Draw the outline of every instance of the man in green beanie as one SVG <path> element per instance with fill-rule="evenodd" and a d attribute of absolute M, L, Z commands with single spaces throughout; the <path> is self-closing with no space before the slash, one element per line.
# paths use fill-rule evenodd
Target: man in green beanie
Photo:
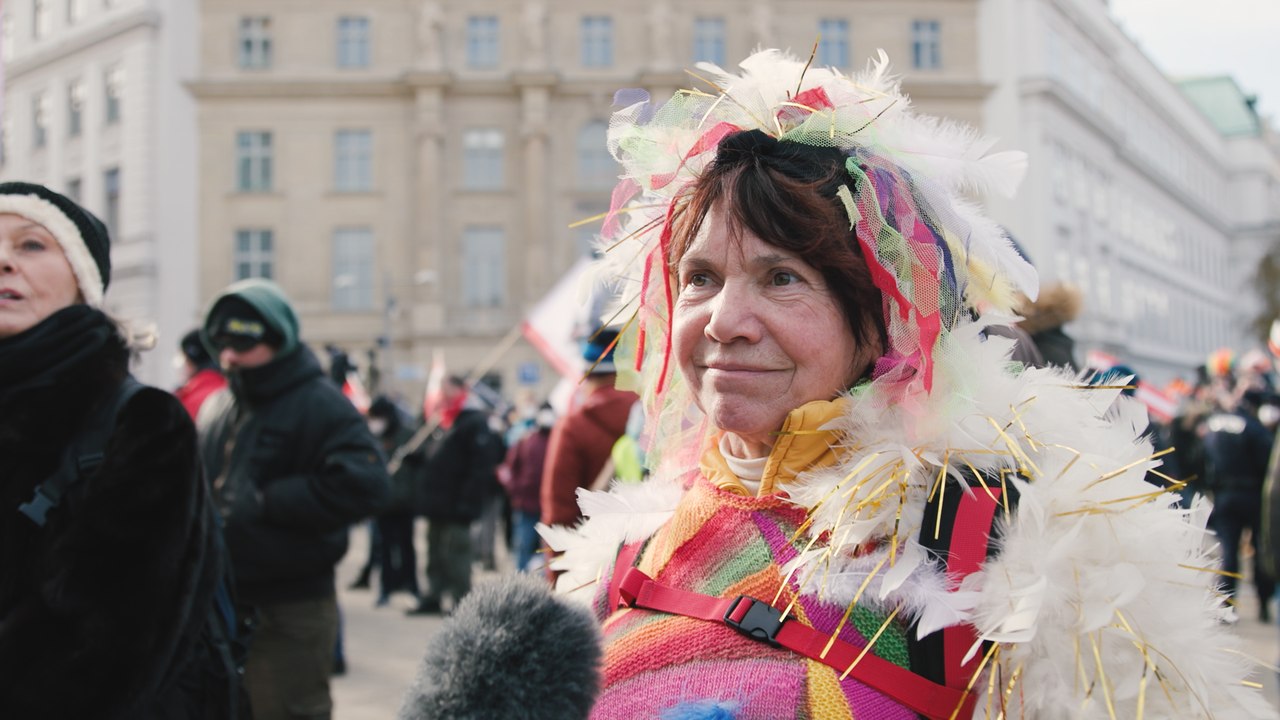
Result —
<path fill-rule="evenodd" d="M 241 603 L 253 609 L 258 619 L 246 668 L 246 682 L 256 720 L 328 720 L 333 706 L 328 688 L 338 624 L 334 568 L 347 549 L 347 526 L 378 512 L 389 496 L 389 482 L 377 445 L 361 415 L 324 373 L 314 354 L 300 342 L 298 318 L 280 288 L 266 280 L 254 279 L 234 283 L 213 299 L 202 328 L 202 339 L 228 376 L 229 388 L 207 401 L 198 418 L 203 462 L 225 522 L 225 535 Z"/>

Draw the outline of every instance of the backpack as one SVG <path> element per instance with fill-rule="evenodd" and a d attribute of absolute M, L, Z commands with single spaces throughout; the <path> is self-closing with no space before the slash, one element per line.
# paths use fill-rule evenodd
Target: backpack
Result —
<path fill-rule="evenodd" d="M 244 683 L 244 665 L 253 618 L 237 616 L 233 583 L 224 543 L 221 517 L 214 511 L 208 487 L 204 482 L 206 516 L 197 521 L 211 524 L 213 547 L 204 553 L 188 592 L 182 593 L 195 605 L 201 597 L 209 601 L 203 619 L 189 621 L 195 638 L 187 644 L 191 651 L 186 662 L 170 662 L 163 676 L 152 680 L 147 696 L 159 701 L 144 710 L 160 717 L 203 718 L 210 720 L 251 720 L 251 712 Z M 128 374 L 113 396 L 90 411 L 79 431 L 69 443 L 55 472 L 37 486 L 31 500 L 18 506 L 18 511 L 41 528 L 46 525 L 48 512 L 58 506 L 68 490 L 78 482 L 93 475 L 101 466 L 120 411 L 145 386 Z M 199 609 L 191 606 L 181 616 L 192 617 Z M 182 646 L 182 638 L 174 637 L 175 648 Z"/>

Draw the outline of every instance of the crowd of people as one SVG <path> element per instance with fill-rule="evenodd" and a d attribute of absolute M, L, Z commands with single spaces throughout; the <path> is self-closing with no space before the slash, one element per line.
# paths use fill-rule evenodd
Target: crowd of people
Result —
<path fill-rule="evenodd" d="M 1280 459 L 1273 451 L 1280 418 L 1280 397 L 1276 391 L 1275 360 L 1260 351 L 1246 352 L 1236 364 L 1233 354 L 1211 356 L 1197 371 L 1196 379 L 1172 421 L 1154 426 L 1160 445 L 1169 449 L 1162 472 L 1188 482 L 1182 493 L 1186 505 L 1195 494 L 1203 494 L 1214 501 L 1209 523 L 1221 546 L 1222 591 L 1235 602 L 1242 572 L 1241 556 L 1253 558 L 1248 575 L 1256 592 L 1259 621 L 1270 622 L 1275 591 L 1277 548 L 1271 539 L 1280 534 L 1280 527 L 1272 525 L 1280 516 L 1266 510 L 1268 504 L 1280 501 L 1274 479 Z"/>
<path fill-rule="evenodd" d="M 110 275 L 110 238 L 106 226 L 76 202 L 39 184 L 0 183 L 0 455 L 6 459 L 0 491 L 10 508 L 0 526 L 0 647 L 0 713 L 7 717 L 80 718 L 329 718 L 332 711 L 329 679 L 344 663 L 334 573 L 353 524 L 371 517 L 377 530 L 380 598 L 404 591 L 419 599 L 412 613 L 438 613 L 455 607 L 471 589 L 472 526 L 509 486 L 516 512 L 521 568 L 531 568 L 537 555 L 532 528 L 543 517 L 543 462 L 574 463 L 593 482 L 615 438 L 566 431 L 544 412 L 510 450 L 490 408 L 479 407 L 462 378 L 445 382 L 442 409 L 425 441 L 409 448 L 416 423 L 384 396 L 361 413 L 304 342 L 295 309 L 278 286 L 263 279 L 240 281 L 222 290 L 209 305 L 201 327 L 182 338 L 178 348 L 186 380 L 174 393 L 141 385 L 129 373 L 130 358 L 154 345 L 154 337 L 101 310 Z M 428 517 L 426 591 L 419 592 L 413 533 L 415 517 Z M 573 427 L 591 424 L 594 403 L 584 402 Z M 621 436 L 626 407 L 608 416 Z M 545 489 L 556 497 L 574 489 Z"/>
<path fill-rule="evenodd" d="M 1021 156 L 984 156 L 986 144 L 915 115 L 882 61 L 855 80 L 767 50 L 742 63 L 742 73 L 713 72 L 713 92 L 678 93 L 660 108 L 643 99 L 617 111 L 608 142 L 625 173 L 602 237 L 623 301 L 582 336 L 584 375 L 566 409 L 494 407 L 466 378 L 447 377 L 422 413 L 379 395 L 363 410 L 342 393 L 349 368 L 331 351 L 328 369 L 306 343 L 294 306 L 275 283 L 253 278 L 223 288 L 179 347 L 187 381 L 172 394 L 131 379 L 129 359 L 154 339 L 100 309 L 110 278 L 110 237 L 104 224 L 72 200 L 37 184 L 0 183 L 0 495 L 8 506 L 0 532 L 0 715 L 16 717 L 329 719 L 331 676 L 345 664 L 334 574 L 353 525 L 368 520 L 373 543 L 356 587 L 375 587 L 378 607 L 400 592 L 413 597 L 409 615 L 458 614 L 471 594 L 474 565 L 493 565 L 493 544 L 508 536 L 517 567 L 592 611 L 602 644 L 591 718 L 1062 717 L 1267 716 L 1269 709 L 1250 685 L 1229 629 L 1244 537 L 1251 538 L 1260 613 L 1267 619 L 1276 578 L 1280 463 L 1271 458 L 1280 405 L 1270 361 L 1207 368 L 1183 412 L 1166 427 L 1152 425 L 1129 391 L 1137 380 L 1128 368 L 1078 369 L 1066 325 L 1079 311 L 1078 292 L 1044 287 L 1007 233 L 961 196 L 966 189 L 1013 190 Z"/>

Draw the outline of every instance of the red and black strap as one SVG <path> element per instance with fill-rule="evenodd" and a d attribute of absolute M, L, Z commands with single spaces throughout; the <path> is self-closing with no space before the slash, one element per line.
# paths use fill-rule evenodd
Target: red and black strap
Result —
<path fill-rule="evenodd" d="M 955 589 L 967 575 L 978 570 L 984 561 L 995 554 L 995 541 L 1000 531 L 999 518 L 1017 507 L 1017 492 L 1012 483 L 1001 483 L 998 478 L 984 477 L 982 481 L 966 471 L 968 490 L 952 480 L 926 505 L 919 543 L 946 564 L 946 572 Z M 907 634 L 912 670 L 935 682 L 955 688 L 967 688 L 986 650 L 976 653 L 967 664 L 960 662 L 977 640 L 976 630 L 971 625 L 955 625 L 918 638 L 913 626 Z"/>
<path fill-rule="evenodd" d="M 931 719 L 942 720 L 971 715 L 974 699 L 963 691 L 936 684 L 906 668 L 885 660 L 850 643 L 837 639 L 833 643 L 830 636 L 790 618 L 782 619 L 780 610 L 761 600 L 747 596 L 719 598 L 670 587 L 656 582 L 635 567 L 619 565 L 626 568 L 616 584 L 621 606 L 660 611 L 724 624 L 753 639 L 786 649 L 827 665 L 893 698 L 905 706 Z M 823 654 L 829 642 L 832 647 Z"/>
<path fill-rule="evenodd" d="M 977 697 L 968 688 L 983 654 L 978 652 L 967 664 L 960 661 L 977 640 L 976 630 L 968 625 L 951 626 L 918 640 L 913 630 L 907 632 L 912 667 L 906 669 L 858 647 L 789 618 L 783 619 L 780 610 L 759 599 L 746 596 L 719 598 L 667 586 L 655 581 L 634 566 L 645 543 L 637 542 L 622 546 L 608 591 L 611 608 L 630 607 L 659 611 L 724 624 L 749 637 L 821 662 L 888 696 L 930 720 L 948 720 L 971 717 Z M 1016 492 L 1011 485 L 971 480 L 971 493 L 952 481 L 928 504 L 920 539 L 927 549 L 946 560 L 947 574 L 955 585 L 972 573 L 994 552 L 992 540 L 998 528 L 997 519 L 1016 504 Z"/>

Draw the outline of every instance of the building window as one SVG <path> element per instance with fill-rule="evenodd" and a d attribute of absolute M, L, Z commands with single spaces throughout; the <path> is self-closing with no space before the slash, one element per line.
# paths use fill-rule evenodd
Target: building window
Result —
<path fill-rule="evenodd" d="M 840 68 L 848 67 L 850 63 L 849 22 L 844 19 L 825 18 L 819 21 L 819 32 L 820 38 L 817 61 L 819 65 Z"/>
<path fill-rule="evenodd" d="M 464 229 L 462 255 L 463 299 L 466 306 L 474 308 L 503 306 L 505 296 L 505 271 L 504 267 L 505 241 L 504 232 L 501 227 L 485 226 L 471 226 Z"/>
<path fill-rule="evenodd" d="M 237 133 L 236 151 L 237 155 L 237 190 L 244 192 L 264 192 L 272 190 L 272 133 L 262 131 L 242 131 Z"/>
<path fill-rule="evenodd" d="M 75 177 L 67 179 L 66 186 L 66 190 L 65 195 L 70 199 L 78 204 L 82 202 L 82 182 L 80 178 Z"/>
<path fill-rule="evenodd" d="M 939 21 L 933 20 L 915 20 L 912 24 L 913 65 L 915 69 L 937 69 L 941 68 L 940 44 L 941 38 Z"/>
<path fill-rule="evenodd" d="M 582 128 L 577 137 L 578 181 L 579 187 L 585 189 L 609 189 L 617 182 L 618 168 L 607 147 L 607 124 L 602 121 L 592 121 Z"/>
<path fill-rule="evenodd" d="M 504 157 L 503 153 L 504 139 L 502 132 L 496 129 L 474 129 L 465 131 L 463 141 L 463 187 L 472 190 L 492 190 L 501 189 L 504 184 Z"/>
<path fill-rule="evenodd" d="M 607 16 L 584 16 L 581 21 L 581 53 L 582 65 L 586 67 L 610 67 L 613 63 L 613 27 L 612 18 Z"/>
<path fill-rule="evenodd" d="M 472 68 L 494 68 L 498 66 L 500 61 L 500 45 L 499 22 L 497 16 L 470 16 L 467 20 L 466 43 L 466 51 L 467 65 Z"/>
<path fill-rule="evenodd" d="M 74 25 L 81 21 L 85 14 L 87 0 L 67 0 L 67 21 L 69 25 Z"/>
<path fill-rule="evenodd" d="M 32 127 L 33 147 L 38 149 L 46 146 L 47 142 L 48 126 L 47 99 L 45 93 L 41 92 L 35 94 L 32 98 Z"/>
<path fill-rule="evenodd" d="M 365 311 L 374 308 L 374 246 L 372 229 L 365 227 L 337 228 L 333 233 L 331 302 L 333 310 L 344 311 Z"/>
<path fill-rule="evenodd" d="M 340 192 L 369 192 L 372 188 L 372 134 L 370 130 L 338 130 L 334 138 L 334 189 Z"/>
<path fill-rule="evenodd" d="M 107 227 L 110 235 L 118 240 L 120 213 L 120 169 L 111 167 L 104 172 L 104 215 L 103 220 Z"/>
<path fill-rule="evenodd" d="M 233 251 L 233 266 L 234 280 L 241 280 L 254 277 L 269 279 L 274 278 L 274 242 L 272 229 L 237 229 L 235 235 L 235 243 Z"/>
<path fill-rule="evenodd" d="M 109 125 L 119 122 L 122 114 L 122 100 L 124 79 L 124 69 L 117 64 L 106 71 L 104 78 L 104 86 L 105 104 L 104 115 L 105 123 Z"/>
<path fill-rule="evenodd" d="M 67 89 L 67 131 L 69 137 L 77 137 L 81 135 L 84 97 L 84 86 L 82 80 L 76 79 L 69 83 Z"/>
<path fill-rule="evenodd" d="M 695 62 L 708 62 L 723 66 L 725 60 L 725 22 L 723 18 L 714 18 L 700 17 L 695 19 L 693 57 Z"/>
<path fill-rule="evenodd" d="M 38 41 L 48 35 L 51 25 L 51 0 L 33 0 L 32 5 L 32 38 Z"/>
<path fill-rule="evenodd" d="M 365 17 L 344 16 L 339 18 L 337 22 L 337 65 L 341 68 L 367 68 L 370 63 L 370 49 L 369 20 Z"/>
<path fill-rule="evenodd" d="M 270 33 L 270 18 L 262 16 L 242 17 L 239 23 L 239 67 L 247 69 L 262 69 L 269 68 L 271 64 L 272 45 Z"/>

